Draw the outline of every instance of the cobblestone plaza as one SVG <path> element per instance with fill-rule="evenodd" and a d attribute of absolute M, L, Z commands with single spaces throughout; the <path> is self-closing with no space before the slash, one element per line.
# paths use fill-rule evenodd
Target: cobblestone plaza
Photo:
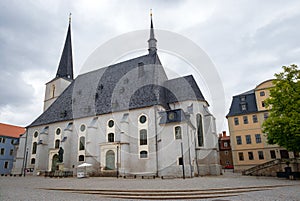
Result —
<path fill-rule="evenodd" d="M 221 176 L 215 176 L 199 177 L 191 179 L 143 179 L 139 178 L 133 179 L 113 178 L 93 177 L 80 179 L 74 178 L 50 178 L 26 176 L 27 177 L 0 177 L 0 201 L 11 201 L 28 200 L 32 201 L 49 200 L 109 200 L 185 200 L 183 199 L 224 201 L 231 200 L 264 200 L 268 201 L 281 200 L 300 200 L 300 180 L 294 180 L 280 179 L 272 177 L 256 177 L 244 176 L 228 172 Z"/>

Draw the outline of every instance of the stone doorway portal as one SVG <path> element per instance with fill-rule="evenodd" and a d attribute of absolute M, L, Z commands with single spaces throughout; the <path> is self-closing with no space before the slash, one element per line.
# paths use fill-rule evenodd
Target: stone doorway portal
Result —
<path fill-rule="evenodd" d="M 59 159 L 57 154 L 55 154 L 52 159 L 52 164 L 51 171 L 59 170 L 58 169 L 58 167 Z"/>

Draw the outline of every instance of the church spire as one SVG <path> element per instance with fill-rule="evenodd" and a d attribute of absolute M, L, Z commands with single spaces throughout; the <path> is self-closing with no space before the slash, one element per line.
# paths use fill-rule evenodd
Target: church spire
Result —
<path fill-rule="evenodd" d="M 56 78 L 62 78 L 73 79 L 73 67 L 72 52 L 71 33 L 71 14 L 70 12 L 69 19 L 69 24 L 66 38 L 63 51 L 61 57 L 58 68 L 56 76 Z"/>
<path fill-rule="evenodd" d="M 154 30 L 152 18 L 152 10 L 151 8 L 150 13 L 151 24 L 150 27 L 150 37 L 148 41 L 148 49 L 149 53 L 156 53 L 157 50 L 156 45 L 157 47 L 157 40 L 155 38 L 154 34 Z"/>

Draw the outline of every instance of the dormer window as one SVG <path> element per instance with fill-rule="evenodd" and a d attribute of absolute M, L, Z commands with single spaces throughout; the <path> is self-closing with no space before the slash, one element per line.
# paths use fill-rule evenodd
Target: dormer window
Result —
<path fill-rule="evenodd" d="M 91 128 L 97 128 L 97 124 L 96 124 L 98 120 L 98 117 L 94 117 L 90 123 L 88 127 Z"/>
<path fill-rule="evenodd" d="M 71 122 L 69 122 L 64 130 L 67 131 L 65 130 L 69 131 L 72 131 L 73 123 Z"/>
<path fill-rule="evenodd" d="M 67 116 L 67 111 L 65 110 L 60 113 L 60 118 L 63 118 Z"/>
<path fill-rule="evenodd" d="M 244 96 L 240 96 L 240 100 L 241 102 L 245 102 L 246 101 L 246 97 Z"/>
<path fill-rule="evenodd" d="M 101 83 L 98 87 L 98 91 L 100 91 L 100 93 L 101 93 L 104 87 Z"/>
<path fill-rule="evenodd" d="M 112 103 L 112 109 L 116 109 L 119 105 L 117 101 L 116 99 L 116 101 Z"/>
<path fill-rule="evenodd" d="M 47 127 L 44 127 L 42 131 L 39 133 L 44 134 L 48 134 L 49 126 L 45 126 Z"/>
<path fill-rule="evenodd" d="M 246 111 L 247 109 L 247 108 L 246 104 L 242 104 L 241 107 L 242 111 Z"/>
<path fill-rule="evenodd" d="M 145 63 L 141 62 L 139 63 L 138 64 L 138 77 L 142 77 L 144 74 L 144 64 Z"/>

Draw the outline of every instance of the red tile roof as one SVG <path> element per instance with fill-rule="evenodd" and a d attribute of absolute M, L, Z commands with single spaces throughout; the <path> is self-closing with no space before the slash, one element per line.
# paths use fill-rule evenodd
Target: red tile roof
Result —
<path fill-rule="evenodd" d="M 20 137 L 20 135 L 25 133 L 25 129 L 26 128 L 22 127 L 11 125 L 0 123 L 0 136 L 4 136 L 18 138 Z"/>

